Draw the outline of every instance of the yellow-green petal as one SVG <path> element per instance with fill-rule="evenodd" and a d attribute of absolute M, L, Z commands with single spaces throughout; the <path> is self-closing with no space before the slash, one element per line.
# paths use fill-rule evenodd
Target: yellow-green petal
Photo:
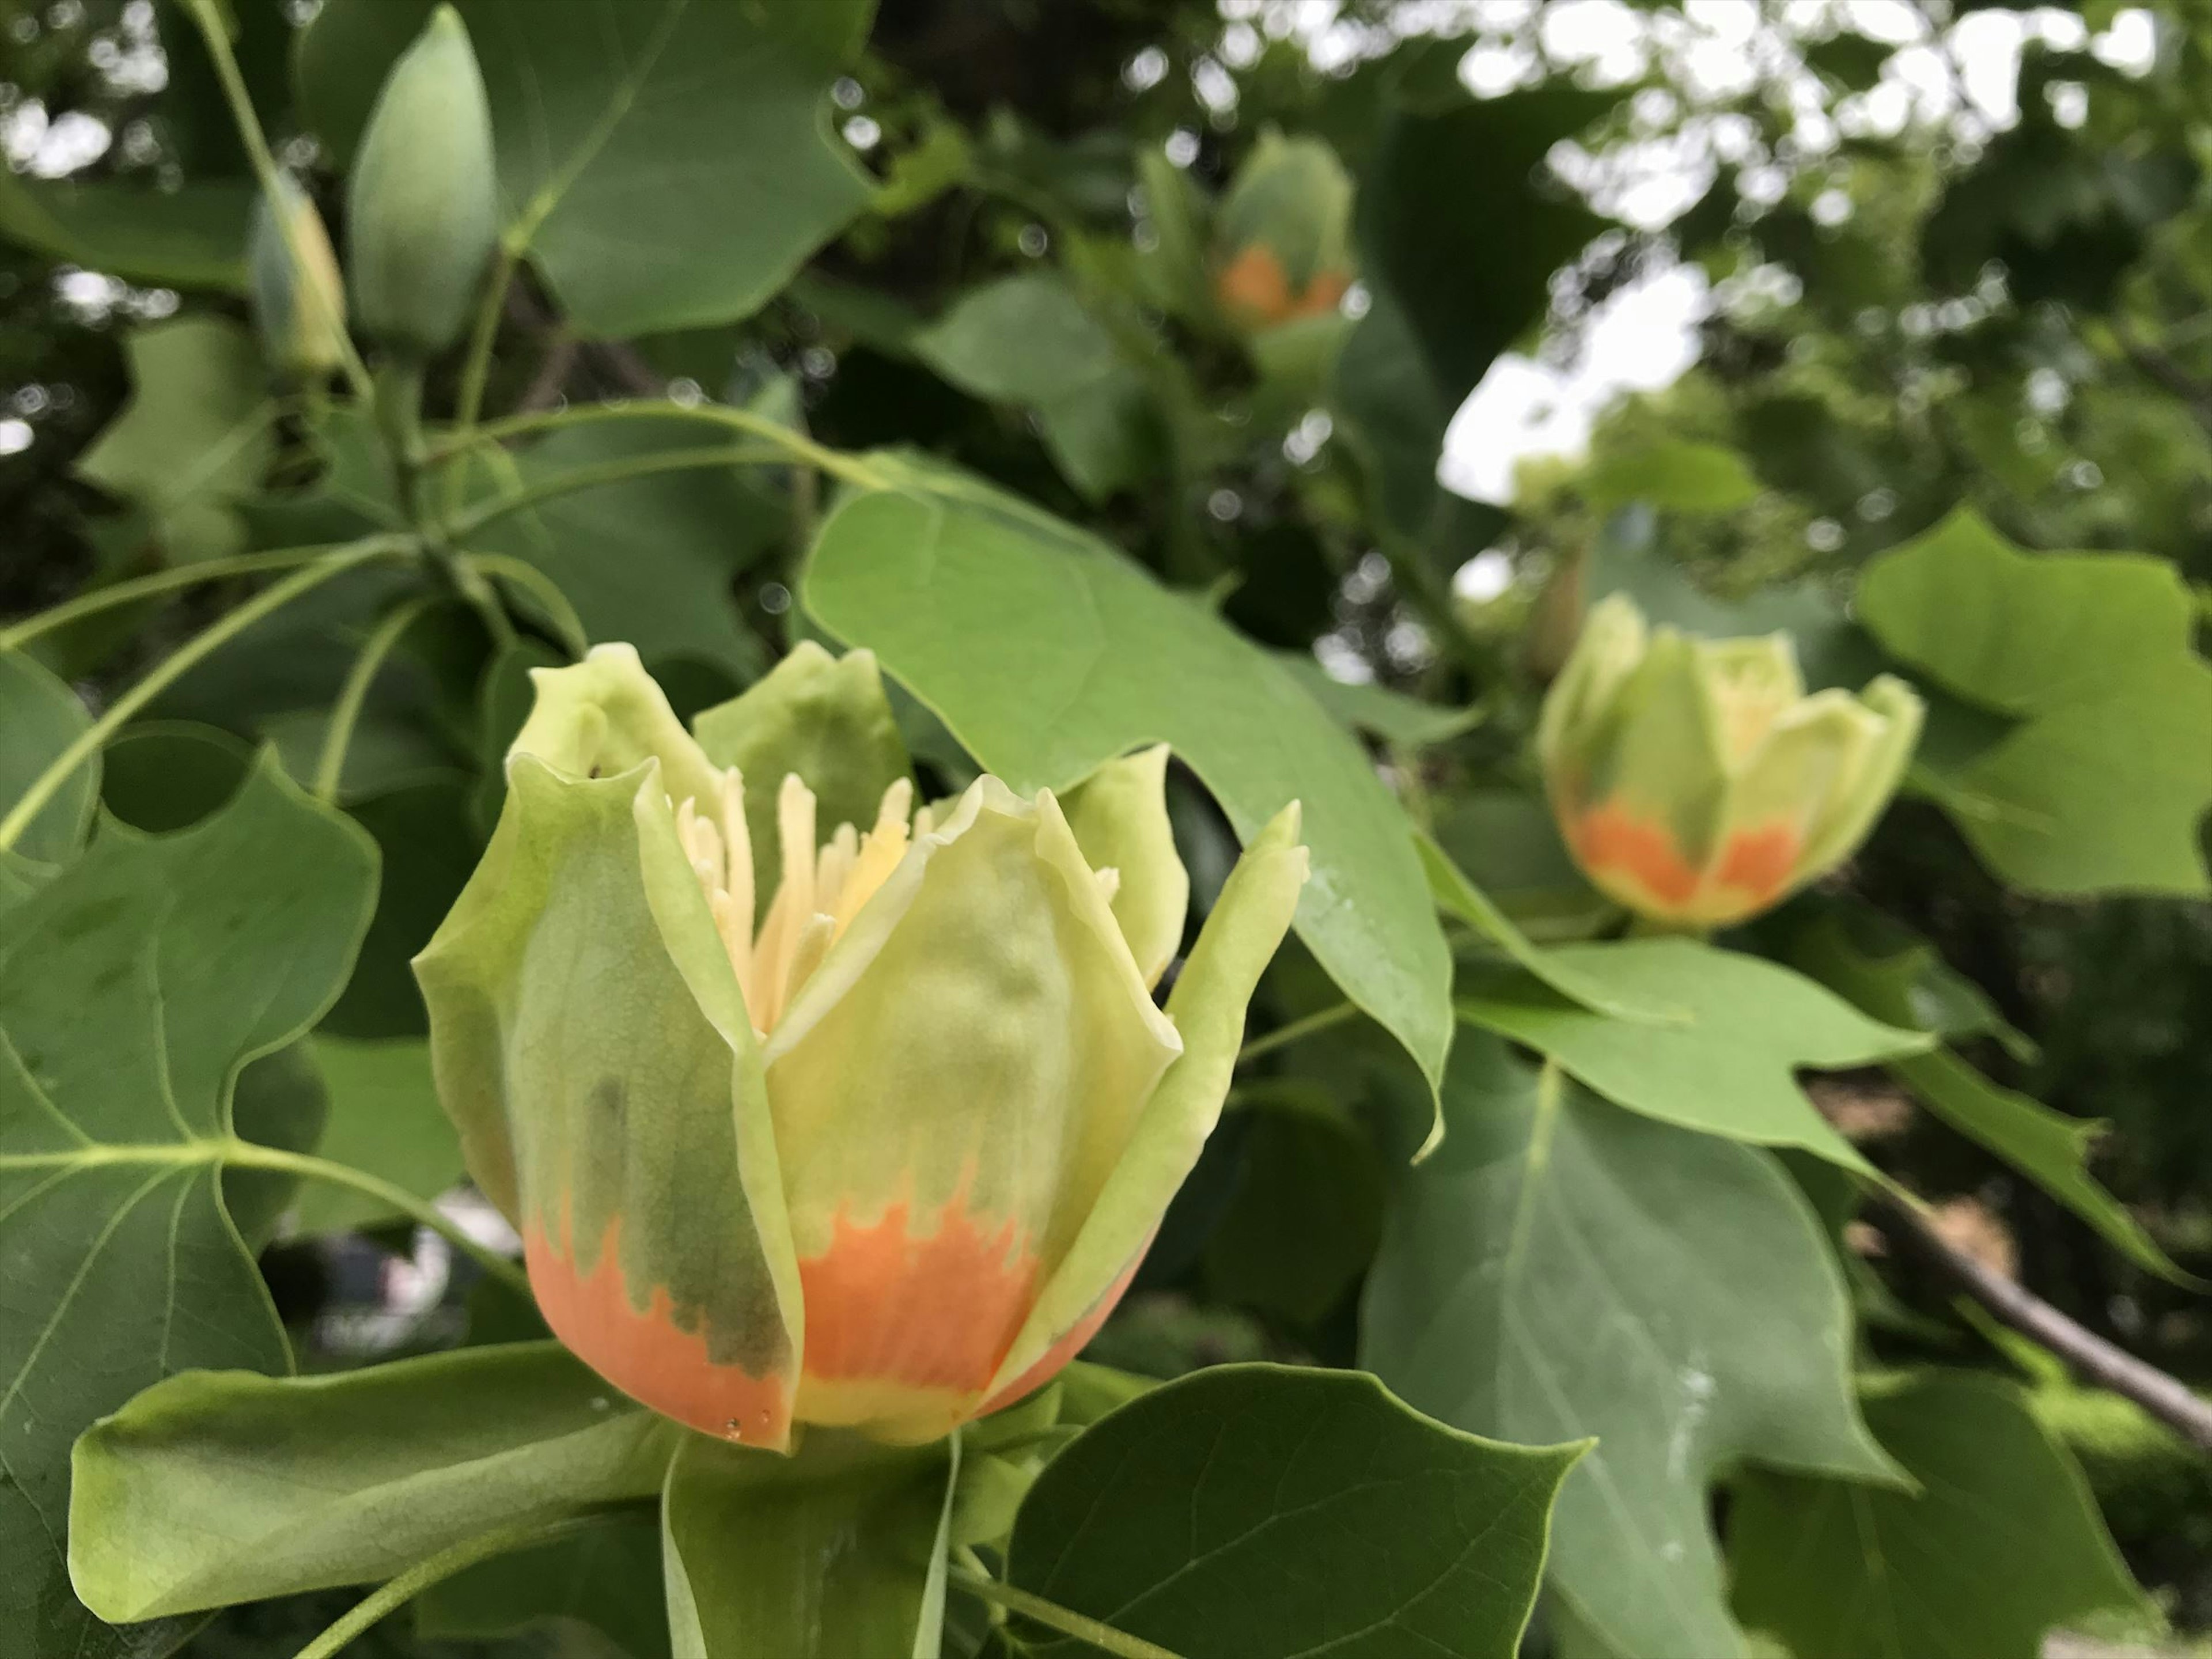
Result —
<path fill-rule="evenodd" d="M 1163 744 L 1108 763 L 1069 793 L 1064 810 L 1085 858 L 1094 870 L 1114 869 L 1119 879 L 1111 905 L 1147 987 L 1157 985 L 1182 939 L 1189 900 L 1189 877 L 1176 850 L 1165 800 L 1165 778 L 1170 750 Z"/>
<path fill-rule="evenodd" d="M 1182 1039 L 1182 1051 L 1145 1104 L 1141 1119 L 992 1382 L 993 1400 L 1010 1399 L 1048 1379 L 1073 1352 L 1119 1292 L 1218 1121 L 1243 1041 L 1247 1006 L 1259 979 L 1289 927 L 1310 869 L 1307 851 L 1299 842 L 1300 811 L 1294 802 L 1273 818 L 1249 845 L 1223 890 L 1170 996 L 1167 1010 Z"/>
<path fill-rule="evenodd" d="M 1027 803 L 988 777 L 973 787 L 944 826 L 921 838 L 795 998 L 765 1048 L 769 1088 L 807 1312 L 799 1413 L 805 1420 L 862 1426 L 885 1438 L 932 1438 L 974 1411 L 1048 1274 L 1119 1160 L 1156 1082 L 1178 1051 L 1176 1029 L 1152 1003 L 1105 897 L 1049 792 Z"/>

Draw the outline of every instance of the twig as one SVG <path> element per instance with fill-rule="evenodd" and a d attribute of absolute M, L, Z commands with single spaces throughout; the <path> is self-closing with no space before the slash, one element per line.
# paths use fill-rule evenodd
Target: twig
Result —
<path fill-rule="evenodd" d="M 2002 1322 L 2057 1356 L 2089 1382 L 2131 1401 L 2203 1451 L 2212 1455 L 2212 1403 L 2198 1396 L 2179 1380 L 2113 1346 L 2009 1279 L 1948 1244 L 1902 1201 L 1878 1193 L 1869 1195 L 1867 1216 L 1893 1246 L 1936 1272 Z"/>

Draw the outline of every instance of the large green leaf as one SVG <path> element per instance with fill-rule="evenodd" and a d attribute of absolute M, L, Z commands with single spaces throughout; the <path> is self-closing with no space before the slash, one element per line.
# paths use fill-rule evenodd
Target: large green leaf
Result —
<path fill-rule="evenodd" d="M 337 993 L 368 921 L 374 854 L 358 830 L 309 802 L 265 759 L 226 810 L 190 831 L 161 839 L 106 824 L 84 854 L 10 915 L 0 955 L 0 1656 L 161 1651 L 167 1639 L 107 1633 L 70 1595 L 64 1559 L 70 1443 L 85 1425 L 169 1373 L 200 1365 L 286 1370 L 290 1356 L 267 1291 L 221 1199 L 234 1081 L 244 1064 L 298 1037 Z"/>
<path fill-rule="evenodd" d="M 1456 1048 L 1444 1097 L 1449 1132 L 1438 1154 L 1407 1175 L 1366 1292 L 1362 1360 L 1411 1403 L 1466 1430 L 1522 1442 L 1597 1436 L 1599 1443 L 1561 1492 L 1549 1583 L 1612 1647 L 1639 1659 L 1726 1659 L 1743 1647 L 1728 1617 L 1718 1553 L 1708 1524 L 1708 1490 L 1715 1477 L 1747 1459 L 1877 1480 L 1894 1477 L 1855 1413 L 1848 1380 L 1851 1334 L 1845 1287 L 1814 1213 L 1765 1153 L 1641 1119 L 1510 1059 L 1496 1038 L 1467 1032 Z"/>
<path fill-rule="evenodd" d="M 1619 95 L 1555 85 L 1479 100 L 1453 84 L 1443 96 L 1404 97 L 1388 118 L 1360 180 L 1356 232 L 1371 306 L 1338 356 L 1331 397 L 1373 478 L 1381 520 L 1405 535 L 1427 529 L 1438 493 L 1433 475 L 1447 424 L 1496 356 L 1545 313 L 1552 275 L 1605 225 L 1573 194 L 1540 183 L 1547 153 L 1612 106 Z"/>
<path fill-rule="evenodd" d="M 830 1430 L 806 1433 L 792 1458 L 689 1435 L 670 1469 L 663 1507 L 664 1562 L 675 1659 L 734 1659 L 755 1654 L 784 1659 L 836 1659 L 864 1655 L 897 1659 L 936 1649 L 916 1642 L 932 1612 L 942 1621 L 941 1568 L 935 1567 L 950 1473 L 946 1443 L 895 1448 Z"/>
<path fill-rule="evenodd" d="M 1578 977 L 1647 1006 L 1671 1003 L 1688 1016 L 1671 1022 L 1631 1022 L 1593 1012 L 1522 969 L 1468 968 L 1460 975 L 1460 1009 L 1465 1018 L 1550 1055 L 1589 1087 L 1625 1106 L 1667 1122 L 1764 1146 L 1801 1147 L 1848 1167 L 1865 1170 L 1863 1159 L 1824 1120 L 1793 1079 L 1800 1068 L 1845 1068 L 1927 1049 L 1928 1036 L 1878 1024 L 1814 981 L 1776 963 L 1684 939 L 1656 938 L 1553 947 L 1548 958 Z"/>
<path fill-rule="evenodd" d="M 723 323 L 749 315 L 775 294 L 807 258 L 867 204 L 869 184 L 826 127 L 823 96 L 835 70 L 858 46 L 873 9 L 869 0 L 458 0 L 485 76 L 491 107 L 507 242 L 530 252 L 572 319 L 586 332 L 609 337 Z M 429 15 L 433 0 L 331 0 L 301 39 L 301 102 L 320 136 L 341 155 L 351 150 L 386 70 Z"/>
<path fill-rule="evenodd" d="M 1516 1650 L 1542 1569 L 1553 1501 L 1582 1448 L 1507 1445 L 1465 1434 L 1412 1412 L 1368 1376 L 1255 1364 L 1214 1367 L 1158 1389 L 1108 1414 L 1050 1462 L 1022 1505 L 1008 1557 L 1008 1577 L 1018 1588 L 1195 1659 L 1509 1659 Z M 1023 1626 L 1026 1651 L 1072 1656 L 1083 1649 Z"/>
<path fill-rule="evenodd" d="M 463 1174 L 459 1139 L 435 1094 L 427 1041 L 410 1039 L 356 1042 L 323 1035 L 311 1040 L 314 1059 L 329 1096 L 328 1122 L 317 1150 L 321 1156 L 375 1176 L 427 1201 L 456 1185 Z M 351 1188 L 319 1183 L 302 1193 L 294 1214 L 297 1230 L 307 1233 L 340 1231 L 392 1220 L 396 1213 L 387 1205 Z"/>
<path fill-rule="evenodd" d="M 2185 1282 L 2188 1279 L 2124 1205 L 2088 1173 L 2087 1159 L 2106 1127 L 2101 1121 L 2074 1119 L 2019 1092 L 2001 1087 L 1947 1048 L 1893 1060 L 1890 1072 L 1938 1116 L 2023 1173 L 2138 1264 L 2154 1273 Z M 1948 986 L 1932 945 L 1911 938 L 1885 956 L 1850 936 L 1835 915 L 1804 927 L 1792 942 L 1792 960 L 1872 1016 L 1893 1024 L 1971 1034 L 1996 1016 L 1928 988 Z"/>
<path fill-rule="evenodd" d="M 246 289 L 247 226 L 255 190 L 243 182 L 194 179 L 171 191 L 137 188 L 111 181 L 45 180 L 0 168 L 0 235 L 59 260 L 142 283 L 242 292 Z"/>
<path fill-rule="evenodd" d="M 472 546 L 521 557 L 551 578 L 569 599 L 592 640 L 629 641 L 651 663 L 675 655 L 704 659 L 750 680 L 764 668 L 758 642 L 737 613 L 733 580 L 773 546 L 784 531 L 782 511 L 732 469 L 697 469 L 633 478 L 549 499 L 487 527 L 472 539 Z M 476 494 L 495 495 L 544 484 L 565 473 L 714 445 L 710 428 L 680 421 L 604 422 L 556 432 L 525 449 L 508 453 L 499 477 L 480 462 L 471 484 Z"/>
<path fill-rule="evenodd" d="M 1857 597 L 1858 615 L 1887 648 L 1948 691 L 2021 723 L 1966 758 L 1930 757 L 1922 781 L 1988 865 L 2012 885 L 2068 896 L 2113 890 L 2200 894 L 2209 887 L 2197 826 L 2212 799 L 2212 669 L 2191 648 L 2197 608 L 2178 569 L 2162 559 L 2112 553 L 2022 553 L 1964 508 L 1923 537 L 1887 553 L 1866 568 Z"/>
<path fill-rule="evenodd" d="M 617 1394 L 556 1342 L 463 1350 L 322 1377 L 272 1378 L 237 1372 L 191 1372 L 153 1387 L 86 1433 L 76 1453 L 70 1565 L 85 1600 L 110 1618 L 130 1620 L 390 1577 L 435 1553 L 497 1528 L 562 1516 L 606 1503 L 647 1499 L 658 1492 L 678 1430 Z"/>
<path fill-rule="evenodd" d="M 0 811 L 21 798 L 56 757 L 89 726 L 91 716 L 75 691 L 37 662 L 16 652 L 0 651 Z M 76 769 L 46 807 L 27 825 L 11 849 L 16 855 L 46 865 L 58 864 L 73 856 L 84 838 L 100 787 L 100 765 L 96 757 Z"/>
<path fill-rule="evenodd" d="M 1741 1483 L 1729 1526 L 1737 1613 L 1747 1626 L 1777 1634 L 1799 1659 L 1869 1659 L 1872 1656 L 1969 1659 L 2034 1659 L 2053 1626 L 2107 1609 L 2139 1610 L 2142 1598 L 2114 1549 L 2078 1467 L 2031 1414 L 2017 1389 L 1996 1378 L 1962 1372 L 1932 1372 L 1870 1384 L 1863 1402 L 1872 1430 L 1919 1485 L 1917 1493 L 1876 1491 L 1823 1480 L 1760 1474 Z"/>
<path fill-rule="evenodd" d="M 1005 278 L 969 292 L 933 325 L 913 337 L 911 345 L 918 355 L 947 380 L 981 398 L 1031 406 L 1037 414 L 1046 443 L 1069 480 L 1094 501 L 1136 480 L 1143 464 L 1144 381 L 1123 360 L 1109 332 L 1085 311 L 1070 285 L 1055 273 L 1030 272 Z"/>
<path fill-rule="evenodd" d="M 1206 783 L 1240 836 L 1249 838 L 1288 801 L 1300 799 L 1314 872 L 1297 915 L 1299 933 L 1347 995 L 1394 1033 L 1434 1082 L 1449 1041 L 1449 960 L 1406 817 L 1358 747 L 1278 663 L 1196 605 L 1162 589 L 1136 566 L 1058 521 L 968 486 L 967 496 L 875 494 L 849 501 L 823 529 L 805 584 L 807 608 L 833 635 L 875 650 L 885 670 L 915 692 L 982 764 L 1018 789 L 1071 787 L 1109 758 L 1163 740 Z"/>
<path fill-rule="evenodd" d="M 265 389 L 258 347 L 246 328 L 220 316 L 194 314 L 136 330 L 125 343 L 135 391 L 130 403 L 76 462 L 78 475 L 145 510 L 170 558 L 182 562 L 234 553 L 245 544 L 235 504 L 257 489 L 274 448 L 275 406 Z"/>

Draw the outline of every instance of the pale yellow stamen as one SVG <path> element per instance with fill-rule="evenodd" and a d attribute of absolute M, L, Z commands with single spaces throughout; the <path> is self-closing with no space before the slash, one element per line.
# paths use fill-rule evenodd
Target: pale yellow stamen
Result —
<path fill-rule="evenodd" d="M 795 774 L 786 777 L 778 795 L 777 820 L 781 878 L 756 933 L 756 885 L 741 776 L 733 768 L 724 774 L 720 799 L 704 811 L 690 798 L 675 809 L 679 842 L 708 897 L 710 909 L 756 1030 L 765 1036 L 867 902 L 896 869 L 908 848 L 914 788 L 908 780 L 897 780 L 884 792 L 874 826 L 863 835 L 849 823 L 840 824 L 817 850 L 815 797 Z M 926 807 L 915 820 L 918 833 L 927 833 L 929 816 Z"/>

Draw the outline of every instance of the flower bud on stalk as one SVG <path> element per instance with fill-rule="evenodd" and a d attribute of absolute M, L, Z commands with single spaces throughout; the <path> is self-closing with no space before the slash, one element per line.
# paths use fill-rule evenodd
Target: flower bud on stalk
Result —
<path fill-rule="evenodd" d="M 1225 317 L 1248 333 L 1334 311 L 1348 288 L 1354 272 L 1348 247 L 1353 187 L 1332 149 L 1316 137 L 1288 138 L 1272 131 L 1263 135 L 1224 198 L 1217 218 L 1214 293 Z"/>
<path fill-rule="evenodd" d="M 336 369 L 342 362 L 346 301 L 343 283 L 323 222 L 312 200 L 289 175 L 279 173 L 276 200 L 262 195 L 254 204 L 249 252 L 255 318 L 267 361 L 284 375 L 301 380 L 320 380 Z"/>
<path fill-rule="evenodd" d="M 450 5 L 442 5 L 392 69 L 373 111 L 355 161 L 349 198 L 349 257 L 357 314 L 365 331 L 404 356 L 424 359 L 455 343 L 467 327 L 499 237 L 496 174 L 487 92 L 465 24 Z"/>
<path fill-rule="evenodd" d="M 522 1232 L 532 1289 L 553 1331 L 613 1384 L 696 1430 L 763 1446 L 786 1446 L 793 1421 L 850 1427 L 892 1442 L 925 1442 L 1041 1385 L 1069 1360 L 1110 1311 L 1221 1109 L 1254 985 L 1287 927 L 1308 868 L 1294 803 L 1252 840 L 1162 1008 L 1150 995 L 1180 942 L 1189 890 L 1167 826 L 1162 749 L 1110 763 L 1067 796 L 1018 794 L 988 775 L 943 807 L 917 806 L 910 779 L 878 768 L 871 823 L 823 824 L 806 779 L 769 764 L 781 732 L 818 782 L 850 799 L 864 743 L 832 753 L 824 733 L 890 729 L 873 659 L 801 647 L 759 687 L 698 721 L 720 756 L 748 754 L 764 777 L 720 764 L 680 725 L 629 647 L 602 646 L 577 667 L 537 672 L 538 703 L 508 756 L 509 794 L 483 863 L 416 966 L 429 1010 L 437 1082 L 477 1182 Z M 745 808 L 757 790 L 773 792 L 773 846 L 760 845 Z"/>
<path fill-rule="evenodd" d="M 1617 594 L 1595 605 L 1543 708 L 1537 743 L 1553 811 L 1577 864 L 1597 888 L 1650 920 L 1704 928 L 1733 924 L 1763 912 L 1846 858 L 1868 834 L 1902 777 L 1922 725 L 1923 703 L 1900 680 L 1881 675 L 1856 697 L 1837 689 L 1807 695 L 1788 635 L 1706 641 L 1664 627 L 1650 631 L 1633 601 Z"/>

